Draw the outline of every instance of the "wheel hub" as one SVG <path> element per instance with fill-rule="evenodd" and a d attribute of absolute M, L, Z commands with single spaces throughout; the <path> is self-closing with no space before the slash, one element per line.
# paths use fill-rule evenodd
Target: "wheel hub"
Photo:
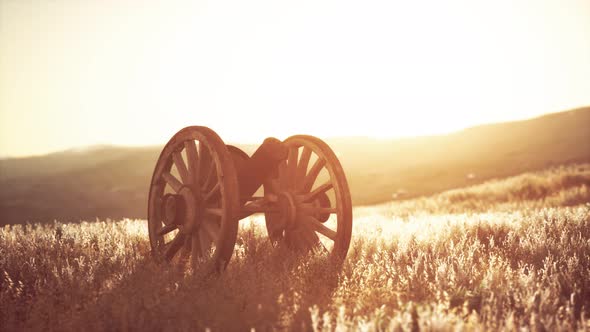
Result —
<path fill-rule="evenodd" d="M 278 194 L 277 199 L 277 204 L 279 208 L 281 216 L 281 222 L 282 226 L 286 229 L 291 229 L 295 228 L 296 224 L 295 222 L 297 217 L 297 208 L 293 194 L 285 191 Z"/>
<path fill-rule="evenodd" d="M 200 193 L 196 195 L 187 187 L 183 187 L 178 194 L 166 194 L 163 199 L 162 205 L 164 224 L 169 225 L 173 224 L 178 226 L 179 229 L 185 233 L 193 233 L 197 228 L 199 218 L 196 216 L 201 216 L 204 208 L 202 201 L 202 196 Z"/>
<path fill-rule="evenodd" d="M 166 194 L 163 199 L 163 208 L 164 222 L 166 225 L 177 224 L 182 224 L 182 217 L 185 213 L 185 208 L 186 208 L 184 200 L 181 195 L 173 194 Z"/>
<path fill-rule="evenodd" d="M 324 192 L 317 197 L 317 199 L 312 202 L 312 205 L 316 208 L 330 208 L 331 205 L 329 197 Z M 314 214 L 315 218 L 322 223 L 326 222 L 329 219 L 330 215 L 329 213 L 319 213 L 319 212 Z"/>

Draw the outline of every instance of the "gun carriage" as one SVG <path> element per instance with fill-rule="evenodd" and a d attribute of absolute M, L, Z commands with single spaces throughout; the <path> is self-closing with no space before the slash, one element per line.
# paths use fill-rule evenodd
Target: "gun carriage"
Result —
<path fill-rule="evenodd" d="M 237 238 L 239 221 L 253 214 L 263 213 L 269 238 L 273 245 L 283 245 L 298 253 L 306 253 L 313 249 L 325 252 L 331 259 L 342 261 L 346 256 L 350 242 L 352 226 L 352 209 L 349 189 L 343 169 L 335 154 L 325 142 L 313 136 L 297 135 L 280 142 L 277 138 L 267 138 L 251 156 L 235 146 L 228 145 L 210 128 L 192 125 L 181 130 L 172 137 L 162 150 L 154 170 L 150 187 L 148 207 L 148 221 L 149 235 L 152 252 L 168 261 L 178 260 L 186 263 L 189 258 L 193 265 L 209 264 L 217 270 L 225 268 L 231 258 Z"/>

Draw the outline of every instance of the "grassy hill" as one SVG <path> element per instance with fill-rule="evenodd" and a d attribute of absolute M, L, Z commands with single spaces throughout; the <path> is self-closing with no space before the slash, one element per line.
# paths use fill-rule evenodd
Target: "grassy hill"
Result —
<path fill-rule="evenodd" d="M 297 257 L 282 249 L 271 247 L 261 216 L 254 216 L 240 225 L 238 242 L 227 270 L 219 277 L 205 276 L 205 269 L 185 270 L 179 265 L 159 264 L 150 256 L 146 220 L 95 221 L 78 223 L 42 223 L 0 227 L 0 325 L 6 330 L 114 331 L 123 330 L 228 331 L 267 330 L 460 331 L 588 331 L 590 325 L 590 164 L 550 169 L 441 193 L 434 196 L 355 209 L 351 246 L 342 270 L 335 269 L 320 255 Z"/>
<path fill-rule="evenodd" d="M 558 165 L 590 161 L 590 107 L 552 114 L 529 120 L 480 126 L 447 135 L 391 140 L 379 140 L 361 137 L 332 139 L 327 141 L 337 153 L 346 171 L 355 205 L 366 205 L 397 199 L 407 199 L 474 184 L 493 179 Z M 161 147 L 130 148 L 102 146 L 82 151 L 73 150 L 41 156 L 0 160 L 0 225 L 28 221 L 73 221 L 98 218 L 145 218 L 148 187 L 152 171 Z M 252 152 L 255 146 L 243 146 L 244 150 Z"/>

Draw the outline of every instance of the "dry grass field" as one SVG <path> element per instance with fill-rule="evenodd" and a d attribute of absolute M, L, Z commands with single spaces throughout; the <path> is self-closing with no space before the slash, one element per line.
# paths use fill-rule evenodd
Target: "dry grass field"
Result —
<path fill-rule="evenodd" d="M 430 197 L 355 209 L 353 240 L 344 266 L 339 271 L 320 256 L 293 257 L 288 252 L 272 248 L 267 238 L 263 220 L 258 215 L 242 223 L 234 255 L 226 271 L 220 276 L 205 276 L 202 270 L 184 271 L 175 266 L 158 264 L 150 256 L 145 220 L 92 221 L 75 224 L 33 224 L 6 226 L 0 229 L 0 330 L 116 331 L 229 330 L 398 330 L 516 330 L 549 331 L 590 330 L 590 165 L 575 165 L 489 182 L 473 187 L 449 191 Z"/>

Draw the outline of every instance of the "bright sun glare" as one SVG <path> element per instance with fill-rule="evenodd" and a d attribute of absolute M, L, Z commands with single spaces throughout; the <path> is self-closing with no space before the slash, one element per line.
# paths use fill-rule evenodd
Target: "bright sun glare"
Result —
<path fill-rule="evenodd" d="M 475 124 L 524 118 L 590 103 L 590 2 L 584 0 L 550 1 L 525 0 L 519 1 L 300 1 L 287 3 L 276 1 L 150 1 L 139 4 L 134 1 L 32 1 L 0 0 L 0 155 L 26 155 L 91 144 L 106 143 L 133 145 L 162 144 L 177 130 L 188 125 L 209 125 L 227 141 L 259 142 L 266 136 L 286 137 L 299 132 L 322 136 L 354 136 L 393 137 L 443 133 Z"/>

